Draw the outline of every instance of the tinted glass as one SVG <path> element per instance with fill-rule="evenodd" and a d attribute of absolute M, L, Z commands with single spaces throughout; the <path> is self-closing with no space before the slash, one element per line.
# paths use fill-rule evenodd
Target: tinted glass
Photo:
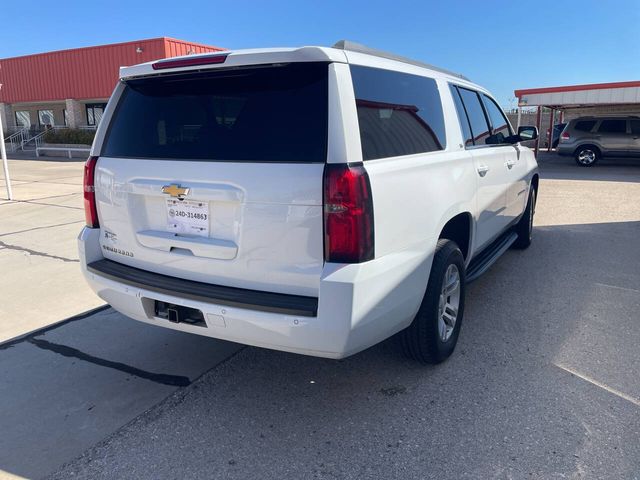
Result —
<path fill-rule="evenodd" d="M 505 138 L 513 134 L 508 121 L 502 111 L 492 99 L 483 94 L 482 96 L 493 130 L 492 134 L 494 137 L 493 143 L 503 143 Z"/>
<path fill-rule="evenodd" d="M 326 158 L 328 94 L 328 66 L 324 63 L 300 63 L 277 67 L 243 69 L 183 75 L 175 75 L 129 81 L 112 120 L 102 153 L 106 156 L 171 159 L 189 159 L 231 161 L 324 162 Z"/>
<path fill-rule="evenodd" d="M 32 126 L 31 125 L 30 115 L 29 111 L 17 111 L 15 112 L 16 124 L 17 126 L 28 127 Z"/>
<path fill-rule="evenodd" d="M 577 121 L 574 127 L 574 130 L 589 132 L 595 125 L 596 121 L 594 120 L 590 120 L 586 121 Z"/>
<path fill-rule="evenodd" d="M 622 120 L 603 120 L 600 125 L 598 129 L 598 133 L 626 133 L 626 120 L 620 119 Z"/>
<path fill-rule="evenodd" d="M 636 135 L 640 135 L 640 120 L 631 120 L 630 122 L 632 135 L 633 134 Z"/>
<path fill-rule="evenodd" d="M 434 79 L 391 71 L 351 65 L 351 71 L 356 101 L 362 147 L 363 159 L 367 160 L 434 151 L 443 149 L 445 144 L 445 132 L 443 114 L 439 92 Z"/>
<path fill-rule="evenodd" d="M 44 126 L 53 126 L 54 124 L 54 120 L 53 111 L 51 110 L 38 110 L 39 125 Z"/>
<path fill-rule="evenodd" d="M 469 121 L 466 113 L 461 99 L 456 86 L 450 84 L 451 93 L 453 98 L 457 113 L 461 129 L 463 136 L 465 147 L 473 145 L 473 136 L 469 125 Z"/>
<path fill-rule="evenodd" d="M 469 118 L 470 123 L 475 145 L 485 145 L 490 133 L 489 129 L 482 106 L 480 102 L 480 98 L 476 92 L 463 88 L 459 88 L 459 91 Z"/>

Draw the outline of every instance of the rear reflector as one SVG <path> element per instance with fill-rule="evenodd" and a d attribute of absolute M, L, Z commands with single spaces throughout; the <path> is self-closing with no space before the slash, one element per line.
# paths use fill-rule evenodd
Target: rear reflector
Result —
<path fill-rule="evenodd" d="M 224 63 L 228 55 L 227 53 L 223 55 L 195 56 L 191 57 L 160 61 L 152 64 L 152 68 L 156 70 L 203 65 Z"/>
<path fill-rule="evenodd" d="M 97 212 L 95 193 L 95 170 L 98 157 L 91 156 L 87 160 L 84 167 L 84 178 L 83 183 L 85 216 L 87 228 L 98 228 L 99 224 Z"/>
<path fill-rule="evenodd" d="M 369 178 L 363 164 L 326 164 L 324 172 L 324 207 L 325 261 L 339 263 L 361 263 L 374 258 L 374 227 L 373 208 Z"/>

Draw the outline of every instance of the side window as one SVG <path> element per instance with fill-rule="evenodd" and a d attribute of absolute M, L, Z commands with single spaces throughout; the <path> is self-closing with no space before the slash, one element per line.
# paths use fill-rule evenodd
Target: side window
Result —
<path fill-rule="evenodd" d="M 598 129 L 598 133 L 626 133 L 626 120 L 621 119 L 619 120 L 603 120 L 600 125 Z"/>
<path fill-rule="evenodd" d="M 595 120 L 589 120 L 585 121 L 579 121 L 575 123 L 574 129 L 579 131 L 590 132 L 594 126 L 595 126 L 596 122 Z"/>
<path fill-rule="evenodd" d="M 630 122 L 632 135 L 633 134 L 636 135 L 640 135 L 640 120 L 631 120 Z"/>
<path fill-rule="evenodd" d="M 509 123 L 502 111 L 495 102 L 495 101 L 486 95 L 482 94 L 483 99 L 492 127 L 492 143 L 504 143 L 504 139 L 512 134 L 511 128 Z"/>
<path fill-rule="evenodd" d="M 28 111 L 15 111 L 15 114 L 16 126 L 23 127 L 31 127 L 30 112 Z"/>
<path fill-rule="evenodd" d="M 38 115 L 39 125 L 42 126 L 54 126 L 54 120 L 53 111 L 51 110 L 38 110 Z"/>
<path fill-rule="evenodd" d="M 353 82 L 360 131 L 363 159 L 368 160 L 435 151 L 444 149 L 446 141 L 442 105 L 437 85 L 434 79 L 392 71 L 352 65 L 350 68 Z"/>
<path fill-rule="evenodd" d="M 470 127 L 468 117 L 458 91 L 458 88 L 454 85 L 450 85 L 451 94 L 455 105 L 462 133 L 465 147 L 474 146 L 473 137 Z"/>
<path fill-rule="evenodd" d="M 468 116 L 475 145 L 484 145 L 491 134 L 480 99 L 477 93 L 471 90 L 459 87 L 459 91 Z"/>

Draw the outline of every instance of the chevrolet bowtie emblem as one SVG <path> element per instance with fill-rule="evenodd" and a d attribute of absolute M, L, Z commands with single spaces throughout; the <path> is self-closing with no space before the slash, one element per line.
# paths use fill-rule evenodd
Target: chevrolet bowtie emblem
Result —
<path fill-rule="evenodd" d="M 183 187 L 177 184 L 169 184 L 171 185 L 166 185 L 162 187 L 162 192 L 176 198 L 182 199 L 189 194 L 190 190 L 189 188 Z"/>

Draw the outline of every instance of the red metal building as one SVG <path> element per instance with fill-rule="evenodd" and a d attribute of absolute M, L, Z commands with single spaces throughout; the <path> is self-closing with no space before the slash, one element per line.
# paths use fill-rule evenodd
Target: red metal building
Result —
<path fill-rule="evenodd" d="M 97 125 L 107 101 L 118 79 L 119 67 L 132 65 L 157 59 L 190 54 L 224 50 L 222 48 L 162 37 L 152 39 L 50 52 L 4 59 L 0 59 L 0 118 L 8 129 L 24 127 L 67 126 L 76 127 Z"/>

